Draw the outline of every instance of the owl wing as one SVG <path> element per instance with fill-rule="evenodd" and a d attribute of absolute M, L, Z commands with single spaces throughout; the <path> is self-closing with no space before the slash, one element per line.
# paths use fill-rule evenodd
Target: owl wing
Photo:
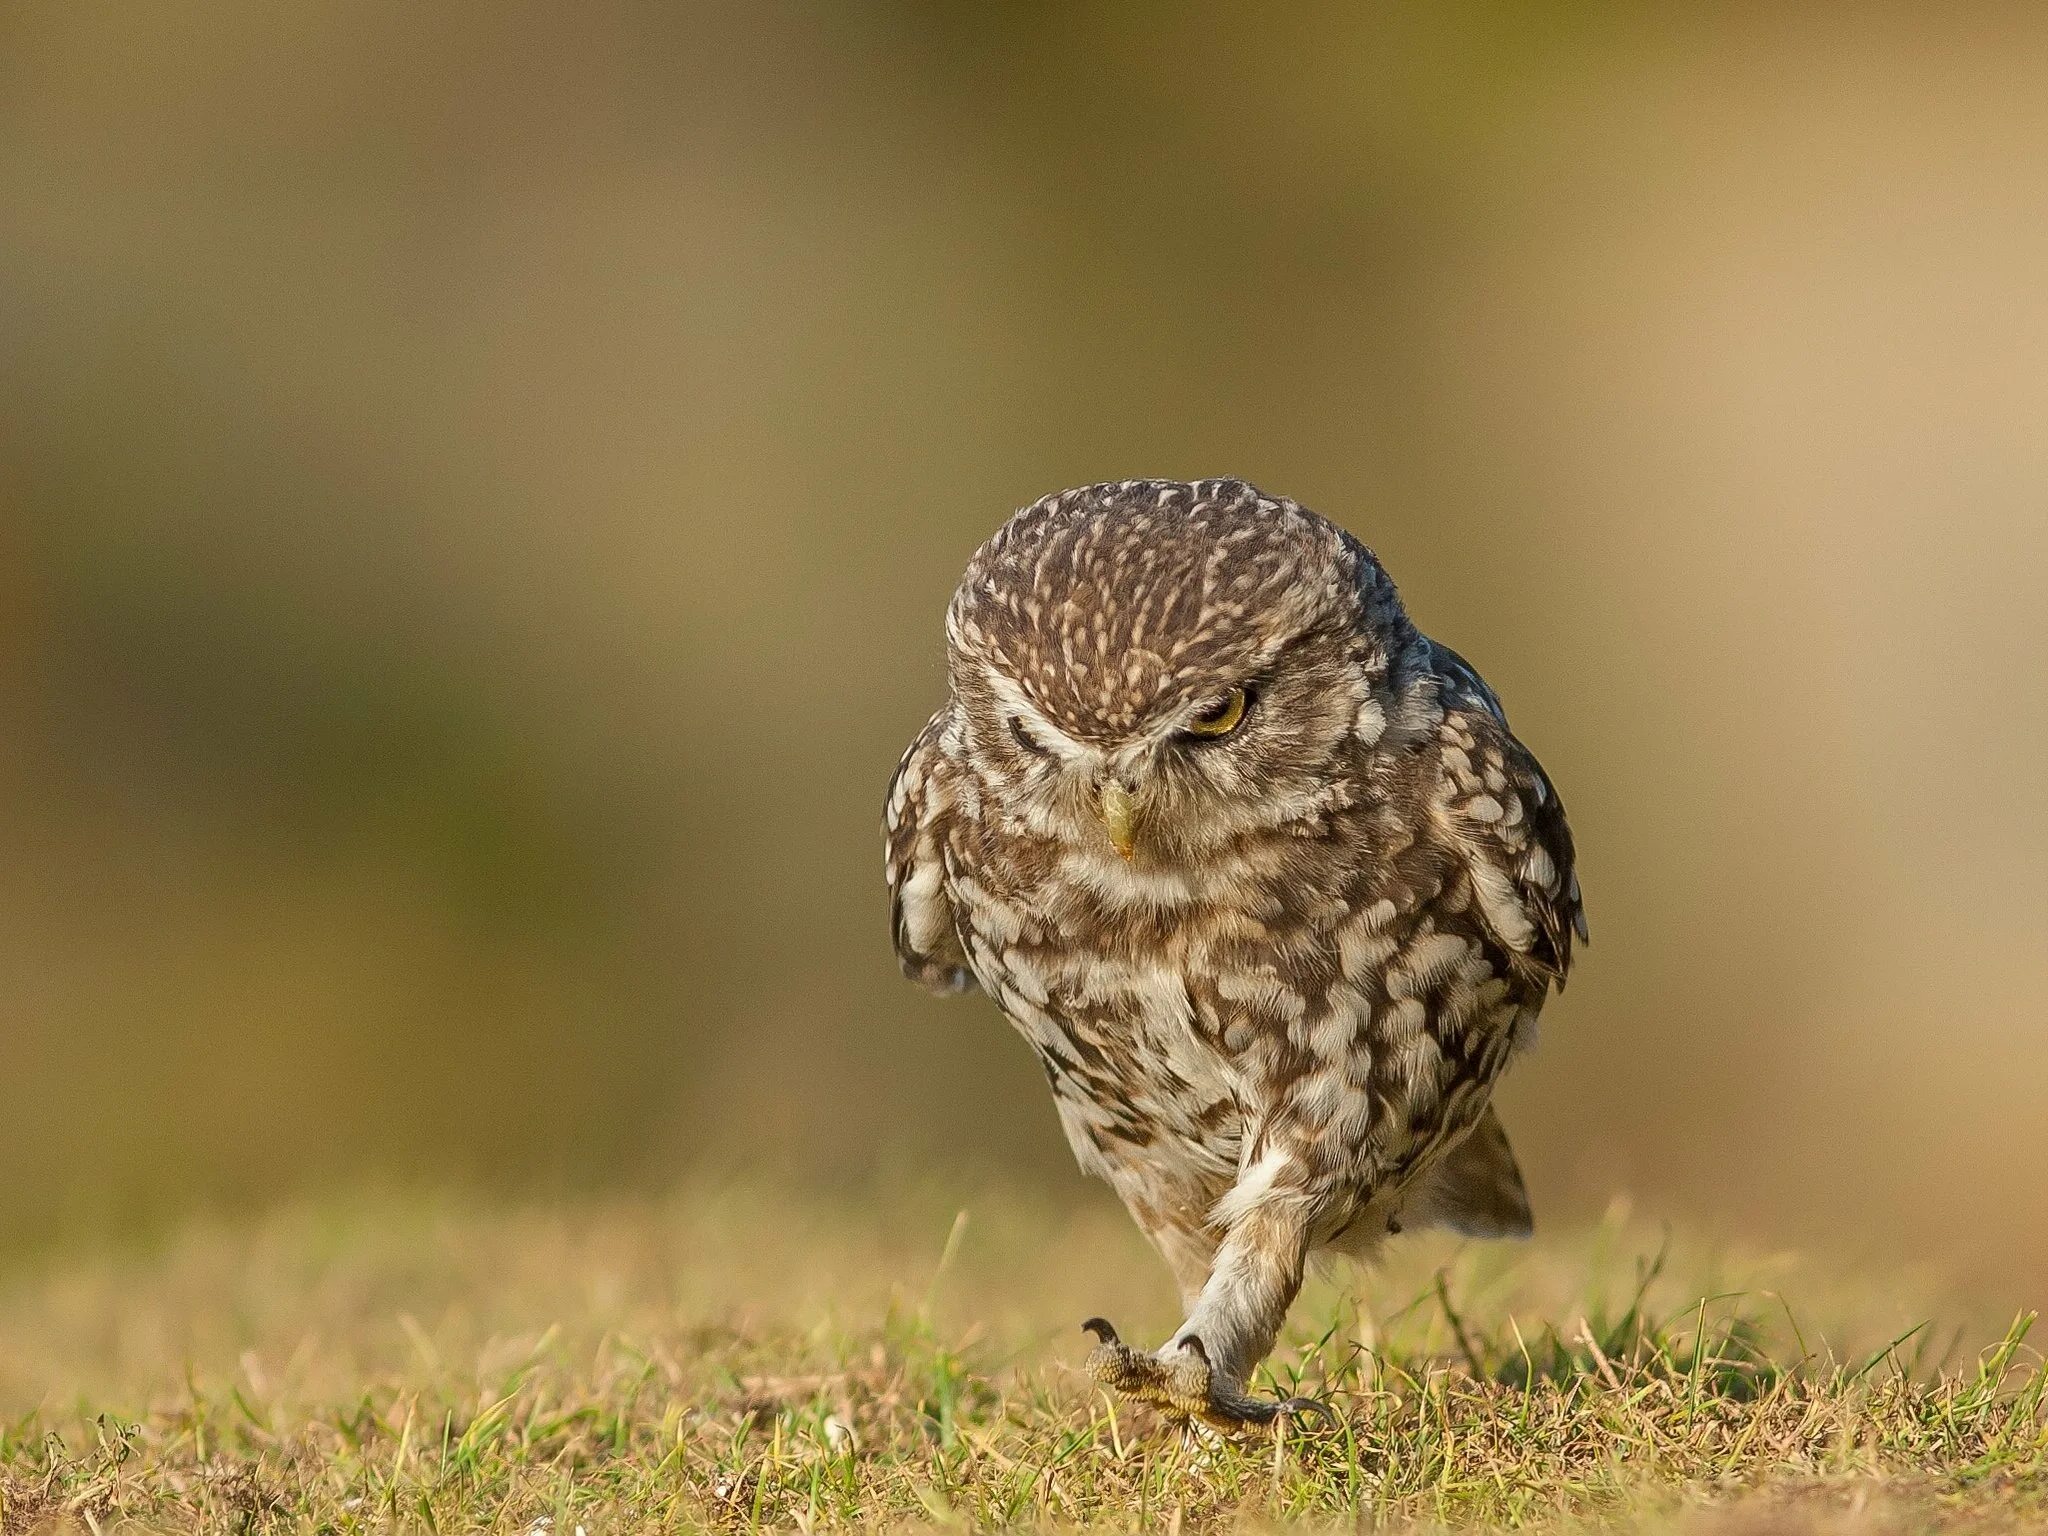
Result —
<path fill-rule="evenodd" d="M 1527 1191 L 1514 1154 L 1495 1108 L 1490 1103 L 1474 1126 L 1453 1147 L 1430 1166 L 1415 1194 L 1402 1206 L 1400 1214 L 1405 1226 L 1442 1225 L 1467 1236 L 1482 1238 L 1526 1238 L 1533 1232 L 1533 1220 Z"/>
<path fill-rule="evenodd" d="M 884 825 L 886 879 L 891 893 L 893 941 L 905 975 L 938 993 L 964 991 L 974 984 L 957 931 L 955 911 L 946 876 L 944 854 L 947 826 L 955 805 L 951 784 L 952 770 L 940 745 L 951 711 L 944 708 L 931 718 L 903 755 L 892 778 L 885 803 Z"/>
<path fill-rule="evenodd" d="M 1434 816 L 1460 854 L 1471 878 L 1475 905 L 1493 936 L 1534 979 L 1562 987 L 1571 964 L 1574 939 L 1585 943 L 1588 933 L 1575 866 L 1573 841 L 1562 803 L 1541 765 L 1510 731 L 1500 703 L 1475 670 L 1452 650 L 1431 642 L 1445 713 L 1438 737 Z"/>

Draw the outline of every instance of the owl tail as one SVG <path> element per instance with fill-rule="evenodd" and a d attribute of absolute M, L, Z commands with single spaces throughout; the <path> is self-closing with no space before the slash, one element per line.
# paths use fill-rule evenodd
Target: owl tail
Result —
<path fill-rule="evenodd" d="M 1443 1225 L 1472 1238 L 1526 1238 L 1533 1230 L 1530 1204 L 1513 1151 L 1495 1110 L 1490 1105 L 1470 1132 L 1435 1164 L 1401 1214 L 1405 1226 Z"/>

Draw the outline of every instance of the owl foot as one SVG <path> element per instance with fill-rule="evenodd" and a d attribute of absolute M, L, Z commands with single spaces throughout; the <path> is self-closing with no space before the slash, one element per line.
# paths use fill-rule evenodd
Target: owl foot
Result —
<path fill-rule="evenodd" d="M 1186 1334 L 1156 1354 L 1138 1352 L 1122 1342 L 1108 1321 L 1092 1317 L 1082 1326 L 1099 1341 L 1085 1363 L 1094 1379 L 1125 1397 L 1151 1404 L 1175 1416 L 1194 1419 L 1225 1432 L 1289 1421 L 1301 1414 L 1315 1415 L 1334 1425 L 1335 1417 L 1327 1405 L 1314 1398 L 1267 1399 L 1250 1396 L 1215 1378 L 1200 1338 Z"/>

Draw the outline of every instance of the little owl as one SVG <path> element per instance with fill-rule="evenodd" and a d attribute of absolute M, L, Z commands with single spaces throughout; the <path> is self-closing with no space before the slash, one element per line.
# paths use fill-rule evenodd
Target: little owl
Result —
<path fill-rule="evenodd" d="M 895 945 L 906 973 L 933 990 L 983 989 L 1036 1051 L 1079 1165 L 1109 1182 L 1175 1274 L 1186 1320 L 1157 1353 L 1134 1351 L 1098 1318 L 1089 1370 L 1111 1388 L 1220 1427 L 1262 1423 L 1319 1404 L 1252 1397 L 1246 1381 L 1273 1345 L 1313 1252 L 1371 1253 L 1388 1233 L 1433 1222 L 1481 1237 L 1528 1233 L 1528 1197 L 1489 1095 L 1586 935 L 1567 821 L 1555 790 L 1474 668 L 1415 628 L 1373 553 L 1312 511 L 1234 480 L 1117 482 L 1061 492 L 1020 511 L 974 555 L 946 613 L 950 696 L 905 752 L 886 798 L 885 837 Z"/>

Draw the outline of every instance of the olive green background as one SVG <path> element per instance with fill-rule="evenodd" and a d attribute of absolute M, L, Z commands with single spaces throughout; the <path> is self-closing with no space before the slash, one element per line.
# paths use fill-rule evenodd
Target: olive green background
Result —
<path fill-rule="evenodd" d="M 1614 1200 L 1708 1230 L 1941 1267 L 2048 1301 L 2048 620 L 2048 25 L 2039 10 L 1470 6 L 52 4 L 0 17 L 0 1223 L 12 1248 L 371 1182 L 651 1186 L 760 1168 L 839 1183 L 1000 1171 L 1067 1189 L 1074 1180 L 1035 1069 L 984 1001 L 934 1002 L 899 981 L 888 945 L 875 818 L 895 755 L 940 696 L 942 605 L 967 554 L 1015 505 L 1101 477 L 1238 474 L 1332 514 L 1380 551 L 1422 622 L 1481 665 L 1566 794 L 1578 833 L 1595 943 L 1504 1100 L 1544 1220 L 1570 1221 Z"/>

